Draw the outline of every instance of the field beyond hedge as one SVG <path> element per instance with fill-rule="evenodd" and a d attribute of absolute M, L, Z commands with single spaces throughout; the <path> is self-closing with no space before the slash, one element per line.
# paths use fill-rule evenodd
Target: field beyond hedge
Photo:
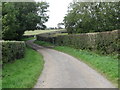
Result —
<path fill-rule="evenodd" d="M 29 31 L 25 31 L 24 35 L 27 36 L 32 35 L 36 35 L 45 33 L 49 33 L 59 31 L 64 31 L 64 29 L 59 29 L 57 30 L 37 30 L 31 31 L 33 30 Z"/>
<path fill-rule="evenodd" d="M 41 55 L 37 52 L 29 48 L 27 48 L 26 51 L 25 57 L 22 59 L 16 60 L 16 61 L 11 63 L 7 63 L 3 66 L 2 75 L 3 75 L 2 82 L 2 88 L 31 88 L 35 85 L 38 78 L 43 68 L 43 65 L 44 63 L 42 55 Z"/>

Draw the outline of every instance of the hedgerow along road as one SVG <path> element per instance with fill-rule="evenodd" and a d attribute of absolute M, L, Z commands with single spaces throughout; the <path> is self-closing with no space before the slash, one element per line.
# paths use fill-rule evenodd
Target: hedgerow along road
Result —
<path fill-rule="evenodd" d="M 94 70 L 84 63 L 69 55 L 55 50 L 43 47 L 33 43 L 34 40 L 31 40 L 27 41 L 27 44 L 31 46 L 32 48 L 36 50 L 43 55 L 45 62 L 44 68 L 41 75 L 40 76 L 34 88 L 115 88 L 115 86 L 100 74 Z"/>

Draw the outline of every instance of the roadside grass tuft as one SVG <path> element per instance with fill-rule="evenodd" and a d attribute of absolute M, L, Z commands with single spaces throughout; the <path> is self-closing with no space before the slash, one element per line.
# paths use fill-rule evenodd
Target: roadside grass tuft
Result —
<path fill-rule="evenodd" d="M 2 80 L 2 87 L 5 88 L 32 88 L 35 84 L 36 83 L 39 76 L 43 68 L 44 63 L 42 55 L 41 55 L 37 52 L 29 48 L 27 48 L 26 51 L 25 57 L 22 59 L 17 60 L 14 62 L 5 64 L 3 67 L 2 74 L 3 75 Z"/>

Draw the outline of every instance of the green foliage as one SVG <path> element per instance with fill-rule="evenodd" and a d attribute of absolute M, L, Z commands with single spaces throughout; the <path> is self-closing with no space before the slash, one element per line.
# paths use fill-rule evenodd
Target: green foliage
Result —
<path fill-rule="evenodd" d="M 2 40 L 2 3 L 0 1 L 0 40 Z"/>
<path fill-rule="evenodd" d="M 119 41 L 118 36 L 118 31 L 113 31 L 111 32 L 107 32 L 95 33 L 91 33 L 76 35 L 62 36 L 57 38 L 56 41 L 56 45 L 58 42 L 58 46 L 59 44 L 62 45 L 70 46 L 72 47 L 82 49 L 82 50 L 85 49 L 89 50 L 94 51 L 101 54 L 116 54 L 117 56 L 118 52 L 118 47 L 119 49 L 118 44 L 118 39 Z"/>
<path fill-rule="evenodd" d="M 49 47 L 54 47 L 54 45 L 48 42 L 46 43 L 45 41 L 41 41 L 35 40 L 34 43 L 35 43 L 42 46 Z"/>
<path fill-rule="evenodd" d="M 114 54 L 118 55 L 118 51 L 119 47 L 118 48 L 119 44 L 118 46 L 119 42 L 118 44 L 119 40 L 118 35 L 119 30 L 115 30 L 115 31 L 102 32 L 94 33 L 86 33 L 82 34 L 70 35 L 65 35 L 53 37 L 50 37 L 48 33 L 48 35 L 45 34 L 41 35 L 37 35 L 37 40 L 40 40 L 49 42 L 59 45 L 69 46 L 75 48 L 83 50 L 84 49 L 94 51 L 101 54 L 112 54 L 116 55 Z"/>
<path fill-rule="evenodd" d="M 68 10 L 68 14 L 65 16 L 64 20 L 65 26 L 69 34 L 70 33 L 82 33 L 95 32 L 108 31 L 120 29 L 120 25 L 119 21 L 120 17 L 119 16 L 120 6 L 120 2 L 73 2 L 75 3 L 71 3 Z"/>
<path fill-rule="evenodd" d="M 106 56 L 100 55 L 90 52 L 84 50 L 80 50 L 68 47 L 62 46 L 57 46 L 56 45 L 55 50 L 58 50 L 69 54 L 79 59 L 80 60 L 84 61 L 86 63 L 90 66 L 97 70 L 98 71 L 102 74 L 108 79 L 112 81 L 114 83 L 115 83 L 116 86 L 118 86 L 118 77 L 119 79 L 118 72 L 118 59 L 114 59 L 114 58 L 110 56 Z"/>
<path fill-rule="evenodd" d="M 24 37 L 23 36 L 22 41 L 26 41 L 36 39 L 35 37 Z"/>
<path fill-rule="evenodd" d="M 36 36 L 37 40 L 49 42 L 54 43 L 56 41 L 54 41 L 56 37 L 51 36 L 49 33 L 44 34 L 38 35 Z"/>
<path fill-rule="evenodd" d="M 16 29 L 20 27 L 19 26 L 18 24 L 20 23 L 17 23 L 16 18 L 17 11 L 16 13 L 15 10 L 15 9 L 13 4 L 5 3 L 3 3 L 2 12 L 3 10 L 2 15 L 3 13 L 2 23 L 3 23 L 2 27 L 2 31 L 3 39 L 7 39 L 12 40 L 10 39 L 15 39 L 15 37 L 17 37 Z"/>
<path fill-rule="evenodd" d="M 2 85 L 3 89 L 6 88 L 12 88 L 10 89 L 15 88 L 33 88 L 36 83 L 39 76 L 43 69 L 44 65 L 44 63 L 42 55 L 35 51 L 29 48 L 27 48 L 26 51 L 25 57 L 21 59 L 18 59 L 16 62 L 10 63 L 5 64 L 2 69 L 3 69 L 2 72 Z"/>
<path fill-rule="evenodd" d="M 48 19 L 48 17 L 46 13 L 48 11 L 47 8 L 49 7 L 48 3 L 44 2 L 37 3 L 35 2 L 4 2 L 2 6 L 2 20 L 3 24 L 2 28 L 3 38 L 5 40 L 17 40 L 21 39 L 22 35 L 23 35 L 25 30 L 34 30 L 38 28 L 43 29 L 47 28 L 46 27 L 44 24 Z"/>
<path fill-rule="evenodd" d="M 119 50 L 118 44 L 119 40 L 118 35 L 118 31 L 114 31 L 112 32 L 104 32 L 98 33 L 95 42 L 96 40 L 96 44 L 97 46 L 96 47 L 99 52 L 100 50 L 102 54 L 109 54 L 113 53 L 114 54 L 118 54 L 118 48 Z"/>
<path fill-rule="evenodd" d="M 25 53 L 25 45 L 24 41 L 1 41 L 0 43 L 2 43 L 2 59 L 3 63 L 12 62 L 10 61 L 15 61 L 17 59 L 23 58 Z"/>

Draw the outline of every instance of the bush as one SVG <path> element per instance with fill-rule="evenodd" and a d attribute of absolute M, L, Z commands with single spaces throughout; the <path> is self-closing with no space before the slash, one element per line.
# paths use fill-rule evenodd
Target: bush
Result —
<path fill-rule="evenodd" d="M 90 33 L 78 34 L 66 35 L 62 36 L 52 37 L 50 36 L 49 38 L 49 35 L 37 35 L 37 40 L 41 40 L 53 43 L 57 45 L 61 45 L 68 46 L 79 49 L 83 49 L 82 50 L 84 49 L 98 52 L 102 54 L 118 54 L 119 45 L 118 45 L 120 41 L 118 35 L 118 34 L 120 30 L 116 30 L 112 31 L 104 32 Z"/>
<path fill-rule="evenodd" d="M 5 63 L 13 61 L 17 59 L 23 58 L 25 53 L 25 45 L 24 41 L 1 41 L 0 43 L 2 43 L 2 59 L 3 63 Z"/>

